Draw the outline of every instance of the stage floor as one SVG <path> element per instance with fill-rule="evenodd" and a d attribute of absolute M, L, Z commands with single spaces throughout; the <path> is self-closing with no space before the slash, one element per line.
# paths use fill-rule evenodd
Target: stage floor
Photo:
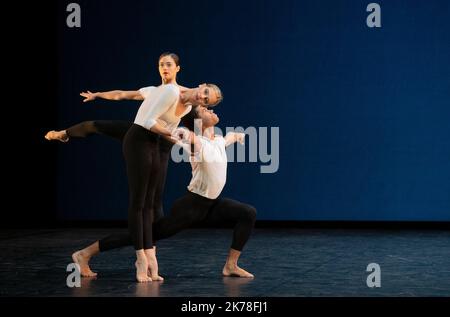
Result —
<path fill-rule="evenodd" d="M 435 230 L 416 230 L 256 229 L 241 256 L 240 265 L 255 275 L 255 279 L 225 278 L 220 275 L 231 240 L 231 229 L 194 229 L 185 231 L 171 238 L 158 243 L 158 256 L 160 272 L 166 281 L 143 284 L 136 283 L 134 277 L 134 250 L 129 247 L 101 254 L 92 260 L 90 267 L 99 274 L 97 278 L 81 278 L 81 287 L 70 288 L 66 285 L 67 265 L 72 262 L 70 256 L 72 252 L 108 234 L 126 229 L 62 229 L 58 230 L 0 230 L 0 296 L 95 296 L 210 297 L 262 297 L 383 296 L 407 297 L 422 296 L 450 296 L 450 232 Z M 365 282 L 369 274 L 366 270 L 369 263 L 379 263 L 381 271 L 381 288 L 369 288 Z"/>

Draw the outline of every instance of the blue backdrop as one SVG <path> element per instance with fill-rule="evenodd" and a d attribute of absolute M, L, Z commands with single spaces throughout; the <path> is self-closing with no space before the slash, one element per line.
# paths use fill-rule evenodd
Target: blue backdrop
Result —
<path fill-rule="evenodd" d="M 116 89 L 132 90 L 160 83 L 157 67 L 158 56 L 164 51 L 175 51 L 181 58 L 182 69 L 178 82 L 186 86 L 193 86 L 205 82 L 215 82 L 224 90 L 225 100 L 216 110 L 221 118 L 220 127 L 280 127 L 280 167 L 275 174 L 260 174 L 261 163 L 229 163 L 228 183 L 222 195 L 256 205 L 259 220 L 383 220 L 442 221 L 450 218 L 450 1 L 398 0 L 380 1 L 382 28 L 368 28 L 366 7 L 372 1 L 336 0 L 158 1 L 136 0 L 80 0 L 82 28 L 72 29 L 66 26 L 66 5 L 72 1 L 61 1 L 59 5 L 59 87 L 55 87 L 59 100 L 58 128 L 63 128 L 83 120 L 96 119 L 133 120 L 140 103 L 97 101 L 85 104 L 78 95 L 82 90 L 101 91 Z M 61 219 L 127 219 L 128 189 L 120 143 L 97 136 L 58 146 L 58 212 Z M 164 202 L 166 213 L 172 201 L 184 193 L 190 178 L 190 164 L 170 162 Z"/>

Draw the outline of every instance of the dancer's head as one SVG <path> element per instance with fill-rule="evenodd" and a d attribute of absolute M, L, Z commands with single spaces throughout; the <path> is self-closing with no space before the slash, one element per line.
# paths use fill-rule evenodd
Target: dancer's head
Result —
<path fill-rule="evenodd" d="M 202 133 L 206 129 L 215 126 L 219 122 L 219 118 L 212 109 L 208 109 L 202 106 L 194 106 L 190 112 L 185 116 L 184 116 L 182 120 L 182 124 L 187 128 L 192 131 L 194 131 L 195 125 L 195 120 L 200 118 L 202 125 Z"/>
<path fill-rule="evenodd" d="M 166 52 L 160 55 L 158 62 L 159 72 L 163 82 L 163 84 L 176 83 L 177 74 L 180 70 L 180 64 L 179 57 L 175 54 L 170 52 Z"/>
<path fill-rule="evenodd" d="M 189 94 L 189 101 L 194 104 L 199 106 L 208 107 L 213 107 L 220 103 L 223 99 L 223 95 L 219 87 L 214 84 L 201 84 L 197 88 L 193 89 L 191 94 Z"/>

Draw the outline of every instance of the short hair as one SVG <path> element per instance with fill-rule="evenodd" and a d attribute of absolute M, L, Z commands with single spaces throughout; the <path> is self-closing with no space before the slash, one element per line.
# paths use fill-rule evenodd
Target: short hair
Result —
<path fill-rule="evenodd" d="M 185 127 L 194 132 L 195 124 L 195 119 L 199 119 L 199 115 L 197 110 L 198 110 L 200 106 L 193 105 L 191 111 L 181 119 L 181 122 Z"/>

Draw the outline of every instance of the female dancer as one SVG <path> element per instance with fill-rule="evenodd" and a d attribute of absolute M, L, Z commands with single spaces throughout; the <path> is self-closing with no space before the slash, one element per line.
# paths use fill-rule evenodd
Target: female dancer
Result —
<path fill-rule="evenodd" d="M 136 174 L 133 174 L 133 164 L 127 164 L 129 174 L 131 201 L 129 219 L 130 229 L 141 238 L 141 232 L 135 228 L 141 228 L 140 221 L 144 218 L 140 215 L 147 215 L 142 223 L 150 224 L 154 213 L 152 206 L 156 206 L 155 210 L 160 217 L 162 213 L 162 207 L 161 198 L 164 185 L 166 171 L 171 144 L 156 135 L 152 135 L 153 141 L 153 147 L 151 163 L 146 166 L 153 166 L 153 171 L 149 173 L 152 176 L 150 182 L 140 184 Z M 93 121 L 85 122 L 63 131 L 50 131 L 45 138 L 52 140 L 59 140 L 67 143 L 69 136 L 82 137 L 95 133 L 104 134 L 118 139 L 123 140 L 127 131 L 132 127 L 132 123 L 121 121 Z M 157 93 L 152 93 L 157 87 L 148 87 L 135 91 L 112 91 L 104 93 L 81 93 L 85 98 L 85 102 L 93 100 L 98 97 L 110 100 L 132 99 L 137 100 L 145 99 L 143 105 L 148 99 L 162 97 Z M 178 56 L 171 53 L 164 53 L 159 59 L 159 68 L 163 83 L 176 83 L 176 75 L 180 69 Z M 214 85 L 200 85 L 196 94 L 191 94 L 189 102 L 213 106 L 220 102 L 222 98 L 220 90 Z M 171 124 L 163 119 L 151 125 L 155 132 L 166 137 L 170 135 L 165 128 L 174 129 L 178 123 L 176 119 Z M 149 251 L 147 243 L 145 253 L 152 272 L 157 272 L 157 264 L 153 249 Z M 143 162 L 135 159 L 136 156 L 132 154 L 133 150 L 126 151 L 126 146 L 124 143 L 124 152 L 127 163 L 134 160 L 134 164 L 140 167 Z M 136 121 L 141 116 L 141 127 L 145 119 L 145 111 L 141 105 Z M 141 186 L 147 188 L 147 195 L 136 194 L 136 189 Z M 180 86 L 181 90 L 188 95 L 191 90 Z M 144 200 L 144 209 L 135 203 Z M 138 281 L 148 280 L 138 273 Z M 178 106 L 175 110 L 175 117 L 181 114 Z M 136 214 L 132 210 L 142 210 Z M 142 265 L 145 261 L 137 261 Z M 161 121 L 164 126 L 158 126 Z M 157 273 L 153 277 L 158 279 Z M 147 110 L 153 107 L 146 106 Z M 159 151 L 155 150 L 159 145 Z M 142 251 L 137 254 L 142 255 Z"/>
<path fill-rule="evenodd" d="M 212 111 L 200 106 L 192 109 L 190 113 L 183 118 L 183 124 L 192 131 L 194 130 L 194 119 L 200 119 L 202 124 L 199 131 L 202 131 L 202 136 L 197 136 L 190 132 L 186 132 L 181 128 L 174 131 L 174 135 L 179 139 L 180 134 L 188 135 L 189 143 L 193 143 L 195 158 L 191 159 L 193 176 L 188 188 L 188 193 L 174 202 L 169 216 L 165 217 L 154 223 L 153 228 L 154 241 L 167 238 L 189 227 L 201 222 L 207 225 L 216 224 L 231 223 L 234 227 L 232 243 L 222 273 L 225 276 L 243 277 L 252 278 L 252 274 L 241 268 L 237 264 L 243 248 L 250 236 L 256 217 L 256 208 L 231 199 L 219 197 L 225 185 L 226 180 L 227 160 L 225 147 L 238 141 L 243 143 L 245 136 L 241 133 L 228 133 L 225 138 L 214 135 L 214 127 L 219 121 L 218 116 Z M 128 234 L 119 235 L 115 234 L 95 242 L 81 251 L 75 252 L 79 255 L 77 259 L 83 276 L 95 276 L 89 266 L 89 259 L 98 253 L 133 244 Z M 183 146 L 186 150 L 190 151 L 190 146 Z"/>
<path fill-rule="evenodd" d="M 154 195 L 159 172 L 158 135 L 170 138 L 174 129 L 176 129 L 182 117 L 190 112 L 192 103 L 196 103 L 204 106 L 215 105 L 220 101 L 220 90 L 216 85 L 204 84 L 194 89 L 181 88 L 173 84 L 168 84 L 157 87 L 152 87 L 143 92 L 146 97 L 140 107 L 134 122 L 125 135 L 123 142 L 123 152 L 125 160 L 129 184 L 130 200 L 128 214 L 129 232 L 136 251 L 136 277 L 139 282 L 148 282 L 154 279 L 158 279 L 158 271 L 157 262 L 153 245 L 153 237 L 152 228 L 153 222 L 152 209 L 145 209 L 145 205 L 153 206 Z M 147 274 L 149 268 L 153 277 L 149 278 Z"/>
<path fill-rule="evenodd" d="M 127 131 L 132 126 L 133 122 L 129 121 L 111 120 L 98 120 L 94 121 L 85 121 L 63 130 L 57 131 L 50 131 L 46 134 L 45 138 L 50 141 L 55 140 L 66 143 L 72 138 L 83 138 L 97 134 L 110 137 L 122 142 Z M 173 143 L 173 141 L 162 137 L 158 138 L 159 146 L 159 162 L 160 170 L 155 193 L 154 206 L 146 206 L 146 208 L 153 208 L 154 222 L 164 215 L 162 201 L 164 187 L 167 171 L 168 161 Z M 177 54 L 166 52 L 159 57 L 158 64 L 159 72 L 162 80 L 162 84 L 175 84 L 182 88 L 186 88 L 177 83 L 177 75 L 180 70 L 180 60 Z M 79 94 L 84 97 L 84 102 L 92 101 L 98 98 L 109 100 L 144 100 L 146 91 L 152 87 L 148 87 L 135 91 L 123 91 L 119 90 L 104 92 L 93 93 L 89 91 Z"/>

